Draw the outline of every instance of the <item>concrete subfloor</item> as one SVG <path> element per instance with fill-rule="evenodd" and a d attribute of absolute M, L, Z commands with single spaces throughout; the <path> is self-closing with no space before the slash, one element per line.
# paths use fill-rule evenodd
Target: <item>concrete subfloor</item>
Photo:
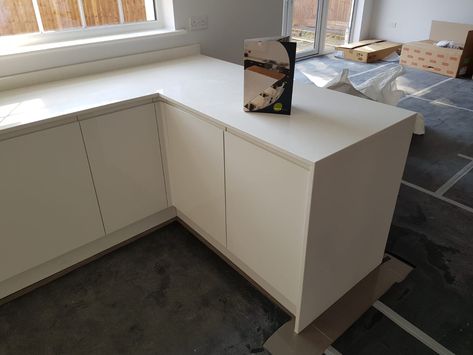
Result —
<path fill-rule="evenodd" d="M 53 282 L 0 307 L 0 354 L 268 354 L 261 346 L 271 334 L 290 318 L 176 222 L 148 236 L 120 249 Z M 436 193 L 472 161 L 467 157 L 473 157 L 473 85 L 471 80 L 455 79 L 408 68 L 405 75 L 398 79 L 398 86 L 412 96 L 403 100 L 399 106 L 423 113 L 426 119 L 426 135 L 413 137 L 410 151 L 386 250 L 415 267 L 406 280 L 396 285 L 381 298 L 382 302 L 455 354 L 473 354 L 473 176 L 473 172 L 467 172 L 443 194 Z M 332 345 L 342 354 L 434 354 L 432 350 L 392 322 L 376 309 L 372 308 Z M 334 77 L 345 67 L 349 68 L 354 82 L 359 83 L 395 65 L 383 62 L 368 64 L 350 62 L 328 55 L 302 61 L 297 64 L 296 81 L 314 85 L 302 72 L 326 81 Z"/>
<path fill-rule="evenodd" d="M 89 355 L 144 354 L 184 355 L 189 354 L 268 354 L 261 346 L 269 336 L 291 318 L 259 292 L 245 279 L 179 224 L 175 222 L 158 231 L 74 271 L 55 281 L 0 307 L 0 355 L 85 354 Z"/>
<path fill-rule="evenodd" d="M 405 280 L 394 286 L 381 298 L 382 302 L 436 341 L 455 354 L 473 355 L 473 170 L 467 170 L 473 167 L 473 80 L 455 79 L 406 67 L 405 75 L 397 79 L 398 87 L 410 95 L 399 102 L 400 107 L 423 113 L 426 121 L 426 135 L 413 137 L 400 191 L 386 251 L 416 267 Z M 434 354 L 432 350 L 389 320 L 375 308 L 371 309 L 332 345 L 343 354 Z M 313 81 L 326 81 L 333 78 L 345 68 L 349 68 L 352 82 L 359 84 L 379 73 L 398 64 L 381 62 L 371 64 L 348 62 L 332 54 L 301 61 L 296 66 L 296 80 L 312 86 L 312 82 L 303 73 L 308 74 Z"/>

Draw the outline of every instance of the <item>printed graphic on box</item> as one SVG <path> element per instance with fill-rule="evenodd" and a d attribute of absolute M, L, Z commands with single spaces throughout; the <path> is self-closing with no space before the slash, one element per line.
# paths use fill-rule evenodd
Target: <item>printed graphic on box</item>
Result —
<path fill-rule="evenodd" d="M 289 42 L 289 37 L 271 38 L 251 39 L 245 41 L 244 64 L 244 110 L 250 112 L 260 112 L 282 114 L 290 115 L 291 111 L 295 62 L 296 48 L 296 42 Z"/>

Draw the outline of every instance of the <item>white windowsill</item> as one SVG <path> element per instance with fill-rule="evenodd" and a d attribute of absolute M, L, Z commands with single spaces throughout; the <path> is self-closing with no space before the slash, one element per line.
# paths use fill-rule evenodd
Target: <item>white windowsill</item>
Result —
<path fill-rule="evenodd" d="M 20 54 L 38 52 L 61 48 L 84 46 L 94 44 L 139 38 L 154 37 L 159 38 L 188 33 L 187 30 L 181 29 L 178 30 L 174 29 L 165 29 L 150 30 L 108 35 L 79 39 L 40 44 L 28 45 L 18 47 L 2 48 L 0 51 L 0 57 L 9 56 Z"/>

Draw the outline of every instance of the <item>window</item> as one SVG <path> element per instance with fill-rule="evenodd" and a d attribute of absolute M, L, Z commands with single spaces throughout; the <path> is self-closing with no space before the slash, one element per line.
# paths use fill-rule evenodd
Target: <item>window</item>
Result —
<path fill-rule="evenodd" d="M 132 28 L 131 24 L 141 25 L 152 22 L 155 28 L 158 23 L 157 4 L 158 0 L 0 0 L 0 36 L 33 34 L 46 36 L 52 33 L 78 32 L 87 29 L 89 33 L 96 29 L 108 27 L 115 25 L 126 25 Z"/>

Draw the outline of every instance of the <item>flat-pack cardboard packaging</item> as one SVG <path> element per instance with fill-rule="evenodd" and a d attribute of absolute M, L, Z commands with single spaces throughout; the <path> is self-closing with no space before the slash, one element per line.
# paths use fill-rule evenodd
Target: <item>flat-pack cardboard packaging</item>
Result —
<path fill-rule="evenodd" d="M 243 106 L 245 111 L 250 112 L 260 112 L 290 115 L 291 111 L 294 74 L 295 67 L 296 43 L 289 41 L 289 37 L 283 37 L 279 38 L 265 38 L 245 40 L 244 47 L 244 101 Z"/>
<path fill-rule="evenodd" d="M 384 40 L 374 39 L 366 40 L 336 47 L 336 50 L 342 51 L 344 55 L 344 59 L 349 60 L 368 63 L 373 62 L 384 59 L 391 54 L 395 52 L 401 52 L 402 44 L 393 42 L 389 42 Z"/>
<path fill-rule="evenodd" d="M 403 46 L 400 62 L 400 64 L 452 77 L 462 77 L 466 76 L 471 77 L 473 74 L 473 25 L 469 25 L 447 22 L 437 21 L 433 21 L 431 27 L 430 39 L 426 40 L 408 43 Z M 452 41 L 461 47 L 460 49 L 446 48 L 435 46 L 438 42 L 445 40 Z"/>

